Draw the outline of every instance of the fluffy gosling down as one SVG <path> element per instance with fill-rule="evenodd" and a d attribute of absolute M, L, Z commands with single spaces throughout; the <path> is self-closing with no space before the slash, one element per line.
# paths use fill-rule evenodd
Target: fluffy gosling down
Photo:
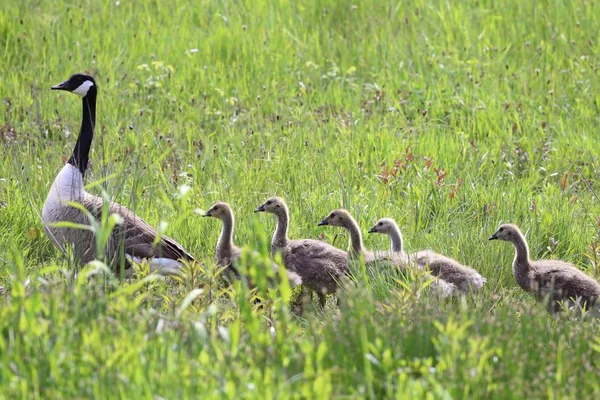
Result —
<path fill-rule="evenodd" d="M 455 260 L 430 250 L 423 250 L 416 253 L 415 258 L 419 267 L 428 267 L 432 274 L 437 277 L 455 285 L 462 294 L 465 294 L 472 290 L 479 289 L 486 283 L 486 279 L 475 270 L 462 264 Z M 392 252 L 405 255 L 403 248 L 403 239 L 399 227 L 393 219 L 389 218 L 382 218 L 369 231 L 369 233 L 375 233 L 386 234 L 390 237 L 391 241 Z"/>
<path fill-rule="evenodd" d="M 346 277 L 349 272 L 347 254 L 343 251 L 321 241 L 309 239 L 288 240 L 289 211 L 285 201 L 279 197 L 271 197 L 254 211 L 274 214 L 277 218 L 277 226 L 272 239 L 271 250 L 273 255 L 281 251 L 284 264 L 287 269 L 296 273 L 302 278 L 302 284 L 318 293 L 320 304 L 324 307 L 326 299 L 324 295 L 336 292 L 339 282 Z"/>
<path fill-rule="evenodd" d="M 240 247 L 233 244 L 234 220 L 234 216 L 232 208 L 228 203 L 222 202 L 215 202 L 202 217 L 212 217 L 221 220 L 222 224 L 222 229 L 216 247 L 216 258 L 218 266 L 225 269 L 226 273 L 230 276 L 241 277 L 235 265 L 240 260 L 242 251 Z M 291 288 L 301 284 L 302 280 L 297 274 L 291 271 L 287 271 L 288 278 Z M 279 268 L 277 265 L 273 265 L 273 273 L 278 274 Z"/>
<path fill-rule="evenodd" d="M 365 266 L 370 267 L 382 262 L 391 262 L 393 266 L 402 269 L 408 268 L 410 260 L 401 252 L 373 252 L 366 249 L 363 244 L 362 235 L 359 227 L 357 223 L 348 211 L 344 209 L 338 209 L 333 211 L 324 219 L 319 224 L 319 226 L 327 225 L 339 227 L 346 229 L 350 236 L 352 252 L 351 252 L 354 257 L 362 256 L 365 262 Z M 434 280 L 431 286 L 432 291 L 442 298 L 449 297 L 455 295 L 458 290 L 455 285 L 442 279 L 437 278 L 433 278 Z M 428 274 L 427 277 L 431 278 Z"/>
<path fill-rule="evenodd" d="M 570 263 L 558 260 L 540 260 L 534 261 L 530 260 L 529 249 L 525 238 L 517 226 L 512 224 L 503 224 L 488 240 L 499 240 L 511 242 L 515 248 L 515 256 L 512 266 L 512 272 L 519 286 L 543 301 L 549 299 L 548 308 L 555 312 L 560 311 L 562 301 L 566 301 L 571 306 L 584 306 L 588 309 L 592 309 L 600 296 L 600 284 Z"/>

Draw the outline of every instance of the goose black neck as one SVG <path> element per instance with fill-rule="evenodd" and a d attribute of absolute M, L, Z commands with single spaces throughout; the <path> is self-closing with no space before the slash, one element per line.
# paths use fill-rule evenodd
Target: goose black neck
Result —
<path fill-rule="evenodd" d="M 94 133 L 96 118 L 96 91 L 95 87 L 91 87 L 88 93 L 82 100 L 82 123 L 76 144 L 72 154 L 68 161 L 68 163 L 74 166 L 84 175 L 88 165 L 89 153 Z"/>

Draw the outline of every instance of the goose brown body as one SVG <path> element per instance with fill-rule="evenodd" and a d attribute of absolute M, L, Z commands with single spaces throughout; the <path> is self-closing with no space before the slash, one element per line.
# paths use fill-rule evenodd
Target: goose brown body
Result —
<path fill-rule="evenodd" d="M 432 250 L 421 250 L 416 253 L 417 264 L 421 267 L 426 267 L 433 275 L 453 284 L 463 293 L 467 293 L 473 290 L 479 289 L 483 287 L 487 280 L 478 272 L 472 268 L 462 264 L 454 259 L 447 257 Z"/>
<path fill-rule="evenodd" d="M 582 305 L 590 309 L 597 305 L 600 297 L 600 284 L 571 263 L 558 260 L 540 260 L 534 261 L 530 260 L 528 245 L 523 235 L 517 226 L 512 224 L 504 224 L 491 236 L 489 240 L 501 240 L 511 242 L 515 248 L 515 256 L 512 266 L 512 271 L 515 279 L 521 288 L 543 301 L 549 300 L 549 308 L 555 312 L 560 310 L 562 301 L 566 301 L 571 305 Z"/>
<path fill-rule="evenodd" d="M 177 242 L 169 237 L 163 235 L 158 243 L 154 244 L 157 235 L 156 230 L 126 207 L 114 202 L 110 202 L 107 209 L 110 214 L 118 214 L 124 220 L 114 228 L 109 237 L 104 252 L 105 257 L 114 265 L 120 255 L 125 254 L 134 259 L 147 259 L 162 258 L 172 260 L 193 260 L 192 256 Z M 96 251 L 96 239 L 94 233 L 84 229 L 51 227 L 52 223 L 66 221 L 82 225 L 89 225 L 89 218 L 82 211 L 67 204 L 68 201 L 79 202 L 98 221 L 102 220 L 103 199 L 83 191 L 78 197 L 66 198 L 53 203 L 50 194 L 42 212 L 45 231 L 59 249 L 65 253 L 67 246 L 72 246 L 76 257 L 85 263 L 98 258 Z M 55 190 L 54 185 L 51 193 Z"/>

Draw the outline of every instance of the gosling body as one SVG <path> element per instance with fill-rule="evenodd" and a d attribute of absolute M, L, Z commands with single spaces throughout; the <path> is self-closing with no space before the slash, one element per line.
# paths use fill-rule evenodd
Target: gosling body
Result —
<path fill-rule="evenodd" d="M 512 266 L 512 271 L 516 281 L 522 289 L 534 295 L 540 301 L 549 301 L 548 306 L 551 311 L 556 312 L 561 309 L 561 302 L 566 301 L 571 306 L 583 306 L 589 309 L 594 309 L 594 314 L 598 314 L 597 306 L 600 295 L 600 284 L 571 263 L 558 260 L 543 260 L 531 261 L 529 253 L 529 249 L 525 238 L 517 226 L 513 224 L 504 224 L 488 239 L 507 241 L 513 244 L 515 248 L 515 256 Z"/>
<path fill-rule="evenodd" d="M 347 253 L 321 241 L 310 239 L 289 240 L 288 236 L 289 216 L 289 210 L 284 200 L 279 197 L 271 197 L 254 211 L 274 214 L 277 219 L 277 226 L 271 244 L 271 250 L 273 255 L 281 253 L 283 261 L 287 269 L 296 273 L 301 277 L 303 285 L 317 292 L 322 306 L 325 304 L 325 295 L 335 293 L 340 283 L 349 273 Z"/>

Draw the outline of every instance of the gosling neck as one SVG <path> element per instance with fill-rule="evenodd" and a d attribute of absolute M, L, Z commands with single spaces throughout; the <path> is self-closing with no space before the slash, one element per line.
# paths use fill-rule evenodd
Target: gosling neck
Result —
<path fill-rule="evenodd" d="M 222 224 L 222 229 L 217 243 L 216 250 L 217 256 L 218 258 L 227 257 L 231 255 L 233 247 L 233 241 L 234 219 L 232 212 L 226 214 L 221 218 Z"/>
<path fill-rule="evenodd" d="M 511 241 L 515 248 L 515 256 L 513 265 L 517 265 L 521 268 L 529 269 L 530 265 L 529 251 L 527 243 L 524 237 L 521 232 L 518 232 Z"/>
<path fill-rule="evenodd" d="M 272 239 L 271 250 L 273 254 L 278 250 L 287 247 L 288 237 L 289 213 L 287 207 L 283 206 L 279 208 L 274 212 L 277 219 L 277 226 L 274 235 Z"/>
<path fill-rule="evenodd" d="M 364 249 L 362 237 L 359 226 L 351 216 L 344 226 L 344 228 L 349 232 L 350 236 L 352 250 L 355 254 L 359 254 L 364 253 L 365 249 Z"/>
<path fill-rule="evenodd" d="M 391 240 L 391 248 L 392 252 L 402 253 L 403 251 L 403 239 L 400 231 L 398 227 L 394 226 L 388 233 L 388 235 Z"/>

